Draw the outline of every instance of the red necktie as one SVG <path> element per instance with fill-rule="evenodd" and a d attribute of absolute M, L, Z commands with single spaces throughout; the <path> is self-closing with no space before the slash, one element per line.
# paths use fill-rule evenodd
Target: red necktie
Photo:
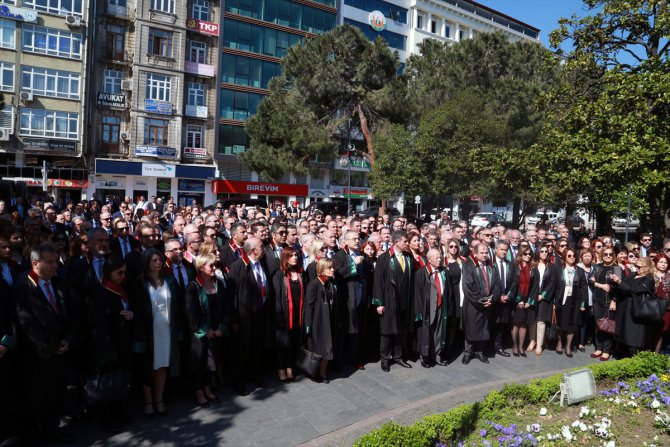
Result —
<path fill-rule="evenodd" d="M 488 278 L 485 266 L 486 265 L 482 264 L 482 271 L 486 288 L 486 297 L 490 296 L 489 295 L 489 291 L 490 291 Z"/>
<path fill-rule="evenodd" d="M 52 291 L 51 287 L 50 282 L 45 282 L 45 288 L 47 292 L 47 297 L 49 301 L 50 304 L 55 312 L 60 315 L 60 311 L 58 307 L 57 303 Z"/>
<path fill-rule="evenodd" d="M 437 307 L 440 308 L 442 304 L 442 297 L 441 282 L 439 277 L 439 273 L 436 269 L 434 272 L 435 276 L 435 280 L 437 291 Z"/>

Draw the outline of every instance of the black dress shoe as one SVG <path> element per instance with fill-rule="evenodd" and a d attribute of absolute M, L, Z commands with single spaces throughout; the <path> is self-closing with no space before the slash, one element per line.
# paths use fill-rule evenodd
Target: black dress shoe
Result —
<path fill-rule="evenodd" d="M 65 431 L 61 430 L 57 430 L 53 432 L 45 434 L 44 438 L 49 441 L 61 444 L 67 444 L 72 443 L 76 440 L 75 436 Z"/>
<path fill-rule="evenodd" d="M 444 359 L 441 359 L 436 361 L 436 364 L 442 366 L 448 366 L 449 364 L 448 360 Z"/>
<path fill-rule="evenodd" d="M 504 357 L 510 357 L 510 354 L 502 349 L 503 348 L 499 348 L 495 350 L 496 354 L 501 356 Z"/>
<path fill-rule="evenodd" d="M 489 362 L 488 358 L 487 357 L 485 354 L 476 354 L 475 357 L 483 363 L 488 364 Z"/>
<path fill-rule="evenodd" d="M 433 365 L 428 362 L 421 360 L 420 363 L 423 368 L 431 368 Z"/>
<path fill-rule="evenodd" d="M 390 372 L 390 367 L 388 362 L 382 362 L 381 365 L 381 369 L 385 372 Z"/>
<path fill-rule="evenodd" d="M 462 363 L 466 365 L 469 364 L 472 358 L 469 354 L 464 354 L 462 358 Z"/>
<path fill-rule="evenodd" d="M 236 394 L 240 396 L 247 396 L 249 393 L 243 385 L 239 383 L 235 383 L 231 385 L 231 387 Z"/>
<path fill-rule="evenodd" d="M 402 367 L 407 368 L 412 368 L 412 365 L 411 365 L 404 360 L 403 359 L 400 359 L 396 360 L 396 363 Z"/>
<path fill-rule="evenodd" d="M 522 351 L 520 353 L 521 358 L 522 357 L 527 357 L 526 352 Z"/>
<path fill-rule="evenodd" d="M 330 383 L 328 378 L 322 376 L 321 378 L 321 382 L 327 384 L 329 384 Z"/>
<path fill-rule="evenodd" d="M 256 386 L 260 388 L 264 388 L 266 386 L 265 382 L 262 378 L 258 377 L 254 377 L 253 376 L 252 381 Z"/>

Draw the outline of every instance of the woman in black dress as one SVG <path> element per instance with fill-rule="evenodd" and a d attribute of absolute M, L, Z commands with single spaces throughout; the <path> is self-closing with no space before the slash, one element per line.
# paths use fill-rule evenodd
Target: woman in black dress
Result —
<path fill-rule="evenodd" d="M 534 265 L 534 273 L 538 279 L 534 284 L 535 286 L 531 294 L 532 298 L 536 301 L 536 323 L 531 326 L 530 334 L 531 342 L 526 352 L 530 352 L 534 347 L 536 355 L 542 355 L 545 331 L 547 323 L 551 323 L 552 317 L 553 302 L 556 284 L 557 273 L 557 269 L 556 265 L 550 262 L 547 243 L 542 242 L 535 254 Z"/>
<path fill-rule="evenodd" d="M 580 250 L 579 257 L 580 261 L 578 265 L 582 270 L 587 283 L 587 299 L 581 309 L 581 319 L 580 330 L 577 343 L 577 347 L 580 352 L 584 352 L 586 345 L 591 343 L 594 337 L 594 331 L 595 325 L 593 317 L 593 299 L 595 291 L 591 278 L 594 272 L 593 260 L 595 259 L 594 253 L 589 248 Z"/>
<path fill-rule="evenodd" d="M 304 295 L 304 289 L 301 273 L 302 267 L 297 252 L 292 247 L 285 247 L 281 253 L 279 268 L 272 278 L 274 301 L 273 323 L 275 338 L 275 345 L 277 360 L 278 375 L 281 382 L 288 382 L 294 379 L 294 368 L 296 356 L 299 345 L 302 326 Z"/>
<path fill-rule="evenodd" d="M 447 281 L 451 289 L 449 296 L 450 300 L 447 304 L 447 310 L 448 314 L 447 325 L 448 330 L 446 348 L 446 358 L 449 359 L 455 355 L 455 344 L 460 324 L 460 320 L 462 312 L 462 294 L 461 276 L 464 259 L 460 255 L 460 241 L 457 239 L 450 239 L 447 244 L 447 251 L 444 261 L 444 269 Z"/>
<path fill-rule="evenodd" d="M 572 345 L 575 332 L 579 330 L 581 323 L 581 309 L 585 306 L 588 296 L 586 279 L 583 270 L 576 265 L 576 252 L 571 248 L 567 248 L 563 253 L 563 259 L 564 263 L 559 282 L 557 284 L 555 299 L 556 320 L 560 331 L 558 335 L 558 340 L 556 348 L 556 354 L 562 354 L 564 345 L 566 357 L 572 358 Z M 563 344 L 563 338 L 565 335 L 565 344 Z"/>
<path fill-rule="evenodd" d="M 513 345 L 513 355 L 516 357 L 521 356 L 526 358 L 526 352 L 524 347 L 527 331 L 527 326 L 535 323 L 535 315 L 534 300 L 532 299 L 531 292 L 534 288 L 534 281 L 538 278 L 534 273 L 532 262 L 532 258 L 533 254 L 530 248 L 527 246 L 520 249 L 514 263 L 513 280 L 509 295 L 513 299 L 516 304 L 512 316 L 512 325 L 511 334 Z"/>
<path fill-rule="evenodd" d="M 602 264 L 598 264 L 593 267 L 593 274 L 590 279 L 595 291 L 593 298 L 593 306 L 594 322 L 606 316 L 611 312 L 616 312 L 616 304 L 613 299 L 615 295 L 615 285 L 610 278 L 610 274 L 614 273 L 619 279 L 623 277 L 622 269 L 615 264 L 615 254 L 613 248 L 607 248 L 602 251 L 603 260 Z M 591 355 L 592 358 L 600 358 L 601 362 L 609 360 L 612 351 L 613 335 L 600 331 L 596 329 L 596 349 Z"/>
<path fill-rule="evenodd" d="M 371 307 L 372 295 L 372 287 L 366 287 L 366 320 L 364 326 L 363 344 L 367 359 L 375 363 L 379 355 L 380 334 L 379 325 L 379 318 L 375 308 Z M 373 242 L 367 241 L 361 245 L 361 252 L 363 253 L 365 266 L 364 269 L 367 275 L 367 284 L 373 284 L 374 280 L 374 271 L 376 263 L 377 246 Z"/>
<path fill-rule="evenodd" d="M 332 260 L 324 258 L 317 261 L 316 270 L 317 277 L 308 284 L 306 292 L 304 325 L 308 340 L 308 345 L 310 350 L 322 356 L 320 367 L 320 376 L 315 380 L 329 383 L 326 372 L 329 360 L 333 360 L 333 341 L 336 337 L 334 333 L 337 329 L 338 324 L 337 317 L 337 293 L 334 281 L 334 268 Z"/>
<path fill-rule="evenodd" d="M 115 371 L 125 372 L 128 378 L 130 374 L 133 326 L 133 304 L 128 295 L 124 286 L 125 282 L 126 265 L 121 257 L 117 255 L 111 255 L 105 259 L 102 283 L 95 283 L 91 299 L 87 301 L 87 312 L 90 343 L 90 350 L 88 358 L 91 362 L 90 369 L 91 374 L 104 373 Z M 115 400 L 95 406 L 101 423 L 105 427 L 115 431 L 127 417 L 125 413 L 125 394 Z"/>
<path fill-rule="evenodd" d="M 627 347 L 629 356 L 635 355 L 642 349 L 648 346 L 648 334 L 654 330 L 654 324 L 633 318 L 633 309 L 636 305 L 636 298 L 646 295 L 655 298 L 654 266 L 651 258 L 640 258 L 636 264 L 636 274 L 623 279 L 614 273 L 609 274 L 610 280 L 619 286 L 619 292 L 616 299 L 616 333 L 619 343 Z"/>
<path fill-rule="evenodd" d="M 209 385 L 211 376 L 216 370 L 217 362 L 215 356 L 219 351 L 215 343 L 223 334 L 226 329 L 226 313 L 224 307 L 225 303 L 231 301 L 229 297 L 225 297 L 225 288 L 223 284 L 216 276 L 217 259 L 213 253 L 197 256 L 195 263 L 197 274 L 196 279 L 188 284 L 185 291 L 186 330 L 189 335 L 190 345 L 188 364 L 193 377 L 193 382 L 197 404 L 203 407 L 208 407 L 210 401 L 219 402 L 218 397 L 211 392 Z"/>

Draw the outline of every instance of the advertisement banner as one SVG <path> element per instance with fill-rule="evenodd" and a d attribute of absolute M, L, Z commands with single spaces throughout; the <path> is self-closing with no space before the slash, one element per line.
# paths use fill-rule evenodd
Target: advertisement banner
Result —
<path fill-rule="evenodd" d="M 97 105 L 107 107 L 119 107 L 123 108 L 126 104 L 126 96 L 123 94 L 115 94 L 111 93 L 99 92 L 97 99 Z"/>
<path fill-rule="evenodd" d="M 174 165 L 163 164 L 155 163 L 142 163 L 142 176 L 161 177 L 175 177 L 176 170 Z"/>
<path fill-rule="evenodd" d="M 185 147 L 182 151 L 182 159 L 199 160 L 205 160 L 207 157 L 207 148 L 191 148 Z"/>
<path fill-rule="evenodd" d="M 23 138 L 22 145 L 23 150 L 33 152 L 56 153 L 73 156 L 76 155 L 77 143 L 76 141 L 72 141 L 51 139 L 39 139 Z"/>
<path fill-rule="evenodd" d="M 0 18 L 6 18 L 18 21 L 29 22 L 36 22 L 37 20 L 38 14 L 35 10 L 22 8 L 17 7 L 5 4 L 0 4 Z"/>
<path fill-rule="evenodd" d="M 160 146 L 136 146 L 136 155 L 139 156 L 149 157 L 164 158 L 175 159 L 177 156 L 177 150 L 176 148 Z"/>
<path fill-rule="evenodd" d="M 189 18 L 186 22 L 187 29 L 201 33 L 213 36 L 219 36 L 219 25 L 216 23 L 210 22 Z"/>
<path fill-rule="evenodd" d="M 145 99 L 145 111 L 148 112 L 165 115 L 173 115 L 173 104 L 170 102 L 161 101 L 150 99 Z"/>
<path fill-rule="evenodd" d="M 223 180 L 212 181 L 212 189 L 215 194 L 223 193 L 242 194 L 272 195 L 283 196 L 293 196 L 308 197 L 308 185 L 256 182 L 237 181 Z"/>

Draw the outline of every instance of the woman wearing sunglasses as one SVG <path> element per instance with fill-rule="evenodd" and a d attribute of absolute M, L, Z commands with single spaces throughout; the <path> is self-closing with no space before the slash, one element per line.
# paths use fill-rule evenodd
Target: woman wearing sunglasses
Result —
<path fill-rule="evenodd" d="M 447 283 L 451 286 L 450 300 L 447 305 L 448 318 L 447 323 L 448 333 L 446 351 L 448 360 L 455 354 L 455 350 L 454 346 L 459 327 L 462 310 L 462 299 L 463 295 L 462 284 L 462 269 L 465 258 L 461 257 L 460 252 L 460 240 L 453 238 L 447 242 L 447 252 L 444 259 L 444 269 L 447 279 Z"/>
<path fill-rule="evenodd" d="M 532 297 L 531 293 L 535 287 L 535 283 L 537 276 L 533 268 L 532 258 L 533 254 L 529 247 L 520 248 L 514 263 L 513 272 L 513 282 L 509 294 L 516 304 L 513 311 L 511 335 L 513 344 L 513 348 L 512 352 L 515 357 L 521 356 L 526 358 L 526 351 L 523 346 L 525 342 L 527 331 L 527 326 L 535 323 L 535 301 Z"/>
<path fill-rule="evenodd" d="M 603 263 L 594 266 L 593 275 L 590 280 L 595 290 L 593 301 L 593 306 L 594 320 L 596 321 L 601 318 L 608 316 L 610 312 L 616 312 L 616 301 L 614 300 L 616 285 L 612 283 L 610 276 L 613 272 L 620 279 L 623 275 L 621 267 L 617 266 L 615 262 L 615 254 L 613 248 L 608 248 L 603 250 Z M 612 349 L 613 335 L 604 332 L 596 329 L 596 349 L 591 355 L 592 358 L 598 358 L 602 361 L 607 361 L 610 357 Z"/>
<path fill-rule="evenodd" d="M 534 265 L 534 273 L 538 277 L 531 295 L 536 302 L 536 319 L 535 324 L 531 324 L 530 329 L 530 344 L 526 351 L 529 352 L 535 349 L 536 356 L 542 355 L 546 325 L 551 322 L 552 318 L 553 303 L 557 277 L 558 277 L 556 264 L 551 263 L 549 256 L 549 244 L 542 242 L 535 254 Z"/>
<path fill-rule="evenodd" d="M 632 272 L 628 266 L 629 266 L 628 260 L 629 256 L 628 250 L 623 246 L 616 254 L 616 262 L 618 266 L 622 269 L 622 273 L 625 277 L 629 276 Z M 635 255 L 631 253 L 631 258 L 635 263 Z"/>
<path fill-rule="evenodd" d="M 560 355 L 565 347 L 565 353 L 567 357 L 572 358 L 572 346 L 574 335 L 580 328 L 581 322 L 581 309 L 584 309 L 588 298 L 587 285 L 586 278 L 582 269 L 576 265 L 576 253 L 573 249 L 569 248 L 563 251 L 563 258 L 564 262 L 557 286 L 555 298 L 556 319 L 559 330 L 556 353 Z"/>
<path fill-rule="evenodd" d="M 581 309 L 581 319 L 580 330 L 578 340 L 578 350 L 585 353 L 585 345 L 590 345 L 594 337 L 594 333 L 595 323 L 593 317 L 593 299 L 595 291 L 591 278 L 594 272 L 593 260 L 594 258 L 593 252 L 589 249 L 585 249 L 580 252 L 579 257 L 580 261 L 577 265 L 582 269 L 587 285 L 587 299 Z"/>
<path fill-rule="evenodd" d="M 670 301 L 670 258 L 664 253 L 660 253 L 654 260 L 655 272 L 656 296 L 665 300 Z M 660 353 L 663 347 L 663 339 L 670 329 L 670 308 L 664 313 L 663 320 L 663 324 L 659 325 L 655 339 L 656 339 L 655 352 Z"/>

